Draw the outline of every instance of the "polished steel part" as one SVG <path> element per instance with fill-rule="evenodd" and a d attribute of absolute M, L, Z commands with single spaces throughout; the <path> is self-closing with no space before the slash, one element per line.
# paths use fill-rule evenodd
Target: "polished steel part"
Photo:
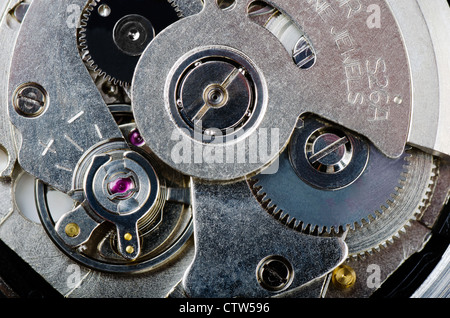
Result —
<path fill-rule="evenodd" d="M 364 223 L 354 231 L 349 231 L 346 236 L 345 240 L 352 255 L 361 255 L 375 251 L 379 251 L 381 247 L 393 242 L 394 238 L 398 238 L 400 235 L 408 230 L 411 223 L 421 218 L 422 215 L 429 205 L 434 193 L 435 185 L 438 180 L 439 170 L 431 156 L 416 149 L 407 150 L 406 163 L 406 172 L 403 179 L 401 180 L 397 194 L 392 198 L 393 204 L 389 203 L 387 209 L 382 207 L 382 213 L 375 212 L 375 218 L 369 218 L 368 222 Z"/>
<path fill-rule="evenodd" d="M 447 249 L 440 262 L 439 263 L 427 279 L 421 286 L 412 296 L 412 298 L 450 298 L 450 291 L 447 278 L 450 274 L 450 249 Z"/>
<path fill-rule="evenodd" d="M 218 47 L 200 51 L 191 56 L 178 67 L 175 73 L 169 89 L 172 99 L 170 104 L 172 116 L 182 128 L 186 128 L 192 131 L 198 130 L 204 134 L 212 134 L 214 138 L 214 143 L 220 141 L 222 133 L 226 138 L 234 138 L 231 136 L 235 131 L 249 129 L 255 124 L 255 120 L 261 112 L 262 100 L 259 96 L 264 88 L 263 87 L 257 71 L 246 59 L 233 50 Z M 217 130 L 221 131 L 221 135 L 215 135 Z M 180 120 L 180 115 L 184 125 Z"/>
<path fill-rule="evenodd" d="M 257 172 L 274 160 L 287 143 L 298 116 L 306 112 L 312 112 L 368 137 L 381 151 L 391 157 L 399 157 L 403 152 L 408 132 L 411 110 L 411 91 L 408 61 L 399 30 L 385 2 L 375 2 L 382 10 L 387 25 L 381 30 L 367 28 L 365 15 L 358 14 L 362 7 L 348 18 L 346 8 L 333 9 L 330 4 L 325 16 L 309 1 L 288 1 L 279 4 L 283 10 L 298 23 L 311 40 L 317 54 L 316 64 L 306 71 L 297 67 L 279 40 L 248 19 L 247 12 L 248 1 L 236 1 L 232 9 L 223 11 L 216 7 L 213 1 L 206 1 L 203 11 L 171 25 L 158 36 L 144 53 L 137 67 L 132 90 L 133 108 L 137 123 L 152 150 L 169 165 L 187 174 L 207 180 L 224 181 L 238 179 L 245 175 Z M 262 99 L 261 114 L 256 118 L 257 122 L 234 140 L 210 146 L 188 136 L 186 141 L 203 153 L 231 153 L 235 147 L 244 151 L 245 164 L 236 155 L 231 157 L 233 165 L 224 166 L 219 158 L 208 158 L 200 163 L 174 160 L 171 152 L 166 149 L 175 149 L 185 133 L 172 117 L 170 111 L 171 92 L 169 83 L 176 77 L 178 66 L 187 58 L 209 48 L 234 51 L 255 66 L 263 85 L 257 93 Z M 275 150 L 275 154 L 257 157 L 256 163 L 248 159 L 251 150 L 248 144 L 258 137 L 262 129 L 277 129 L 279 133 L 279 144 L 267 147 Z M 146 89 L 150 74 L 154 75 L 151 87 Z M 365 41 L 366 37 L 375 37 L 378 41 Z M 360 32 L 350 32 L 356 29 Z"/>
<path fill-rule="evenodd" d="M 105 272 L 122 273 L 144 272 L 157 267 L 175 257 L 182 250 L 192 234 L 192 218 L 189 179 L 168 169 L 150 155 L 145 144 L 134 145 L 132 136 L 136 136 L 136 127 L 130 118 L 130 105 L 110 105 L 109 110 L 121 123 L 119 127 L 129 143 L 113 142 L 107 143 L 87 154 L 78 168 L 74 177 L 74 187 L 83 190 L 71 195 L 81 203 L 74 202 L 72 209 L 63 212 L 61 216 L 52 209 L 50 195 L 53 191 L 37 180 L 35 198 L 40 219 L 46 231 L 62 251 L 72 258 L 91 268 Z M 77 235 L 71 235 L 74 228 Z M 134 149 L 130 152 L 128 145 Z"/>
<path fill-rule="evenodd" d="M 194 180 L 194 213 L 195 241 L 196 251 L 195 258 L 182 282 L 184 293 L 189 297 L 270 297 L 285 291 L 298 288 L 307 283 L 325 275 L 344 261 L 347 256 L 347 246 L 338 238 L 319 238 L 301 234 L 290 229 L 283 229 L 283 225 L 273 222 L 270 216 L 264 213 L 258 203 L 252 199 L 252 195 L 245 182 L 241 182 L 230 185 L 208 185 Z M 293 269 L 288 280 L 292 280 L 288 286 L 272 289 L 260 284 L 257 270 L 260 266 L 260 262 L 264 262 L 269 256 L 276 256 L 287 260 Z M 229 203 L 226 205 L 220 204 L 225 200 Z"/>
<path fill-rule="evenodd" d="M 448 163 L 448 76 L 448 7 L 445 3 L 417 0 L 258 1 L 170 0 L 181 19 L 161 32 L 149 43 L 137 68 L 132 89 L 114 83 L 86 68 L 79 47 L 80 22 L 87 0 L 65 0 L 1 1 L 0 64 L 0 96 L 1 100 L 0 149 L 7 156 L 1 176 L 0 238 L 64 297 L 370 297 L 402 264 L 424 249 L 435 235 L 435 225 L 449 199 L 450 171 Z M 255 186 L 250 178 L 273 178 L 272 188 L 279 192 L 279 185 L 288 179 L 275 173 L 299 158 L 313 171 L 305 177 L 304 168 L 290 171 L 293 179 L 308 181 L 328 196 L 346 189 L 355 206 L 329 211 L 346 215 L 354 227 L 297 228 L 287 214 L 275 213 L 278 221 L 268 214 L 272 205 L 258 202 L 247 185 Z M 414 297 L 448 297 L 448 252 Z M 295 136 L 306 127 L 299 115 L 312 112 L 331 126 L 311 132 L 289 158 Z M 18 201 L 22 176 L 35 180 L 36 221 Z M 359 160 L 363 174 L 351 167 L 360 153 L 353 140 L 364 140 L 370 150 L 367 160 Z M 282 203 L 295 207 L 296 198 L 304 198 L 306 190 L 288 186 Z M 374 200 L 382 212 L 350 214 Z M 55 193 L 65 197 L 71 207 L 61 212 L 53 201 Z M 343 172 L 350 178 L 338 185 L 326 181 Z M 353 186 L 369 175 L 364 194 Z M 320 216 L 316 223 L 329 224 L 329 214 Z M 98 14 L 107 17 L 112 10 L 104 5 Z M 128 31 L 131 40 L 141 38 L 133 29 Z M 337 278 L 341 268 L 350 269 Z"/>
<path fill-rule="evenodd" d="M 410 64 L 412 84 L 414 88 L 412 92 L 413 110 L 411 124 L 409 131 L 408 142 L 413 145 L 429 153 L 447 158 L 450 154 L 450 142 L 448 136 L 448 124 L 450 120 L 450 111 L 448 106 L 450 102 L 450 66 L 447 59 L 450 54 L 450 43 L 448 39 L 448 31 L 450 27 L 450 9 L 446 1 L 433 1 L 419 0 L 415 1 L 401 0 L 387 0 L 402 31 L 402 34 L 408 54 Z"/>
<path fill-rule="evenodd" d="M 412 221 L 417 220 L 429 204 L 440 175 L 438 165 L 430 155 L 416 149 L 407 149 L 403 157 L 396 160 L 383 157 L 371 147 L 370 159 L 364 172 L 350 185 L 329 191 L 330 189 L 309 184 L 300 177 L 295 169 L 295 164 L 286 152 L 281 154 L 278 173 L 271 175 L 259 175 L 247 181 L 258 201 L 274 217 L 288 226 L 303 232 L 325 235 L 343 233 L 350 255 L 355 256 L 371 253 L 392 242 L 408 229 Z M 292 193 L 298 193 L 302 196 L 292 197 Z M 294 138 L 293 143 L 299 143 Z"/>
<path fill-rule="evenodd" d="M 388 157 L 399 157 L 404 150 L 412 108 L 410 99 L 411 89 L 409 78 L 408 60 L 400 33 L 389 6 L 383 1 L 373 1 L 369 4 L 365 1 L 341 1 L 333 6 L 331 2 L 321 4 L 316 1 L 289 1 L 278 2 L 268 1 L 297 23 L 311 41 L 316 53 L 316 63 L 308 72 L 308 84 L 305 88 L 314 92 L 314 100 L 306 100 L 311 108 L 307 110 L 335 122 L 366 137 Z M 363 8 L 370 6 L 378 6 L 385 24 L 379 29 L 369 27 Z M 367 39 L 377 39 L 374 41 L 367 41 Z M 395 57 L 391 52 L 396 51 Z M 302 90 L 301 94 L 307 93 Z"/>
<path fill-rule="evenodd" d="M 11 57 L 13 53 L 16 39 L 19 33 L 20 27 L 20 22 L 15 17 L 15 1 L 7 1 L 5 0 L 0 2 L 1 21 L 0 28 L 0 41 L 2 44 L 2 48 L 0 51 L 0 68 L 3 79 L 0 82 L 0 90 L 1 112 L 6 115 L 0 117 L 0 129 L 2 133 L 0 135 L 0 152 L 3 152 L 6 158 L 6 163 L 1 167 L 0 176 L 3 177 L 10 177 L 12 173 L 17 156 L 13 139 L 13 133 L 11 124 L 7 116 L 6 116 L 9 97 L 8 92 L 8 82 L 6 79 L 9 75 L 10 70 Z M 13 10 L 12 14 L 8 14 L 8 10 Z"/>
<path fill-rule="evenodd" d="M 99 217 L 115 225 L 117 230 L 117 249 L 124 258 L 134 260 L 139 256 L 141 249 L 139 235 L 139 225 L 145 217 L 153 221 L 162 208 L 159 202 L 163 202 L 161 195 L 160 182 L 153 168 L 146 159 L 134 152 L 129 151 L 124 153 L 113 153 L 95 156 L 84 178 L 84 194 L 89 205 Z M 95 227 L 88 232 L 94 231 Z"/>
<path fill-rule="evenodd" d="M 290 143 L 287 149 L 289 160 L 293 169 L 298 176 L 300 178 L 315 188 L 325 190 L 338 190 L 349 186 L 358 180 L 365 170 L 369 169 L 367 165 L 374 155 L 367 142 L 343 130 L 313 119 L 300 119 L 302 127 L 297 127 L 293 133 Z"/>
<path fill-rule="evenodd" d="M 372 146 L 364 151 L 368 153 L 362 167 L 358 157 L 352 158 L 356 163 L 352 163 L 342 171 L 330 174 L 326 172 L 316 171 L 312 166 L 308 166 L 307 158 L 303 152 L 304 161 L 295 158 L 303 156 L 300 152 L 302 147 L 306 147 L 307 141 L 295 137 L 302 133 L 295 132 L 292 142 L 296 147 L 291 147 L 280 155 L 278 171 L 274 174 L 260 174 L 247 181 L 256 198 L 267 211 L 281 221 L 301 231 L 306 230 L 310 232 L 342 232 L 349 228 L 353 229 L 357 226 L 369 221 L 389 208 L 399 195 L 399 189 L 408 174 L 407 153 L 398 159 L 386 158 Z M 291 153 L 295 150 L 295 156 L 293 161 Z M 308 129 L 311 125 L 307 123 L 304 129 Z M 320 124 L 315 129 L 324 127 Z M 299 194 L 294 197 L 292 193 Z M 357 172 L 355 176 L 353 169 Z"/>
<path fill-rule="evenodd" d="M 303 69 L 307 69 L 313 66 L 316 60 L 315 57 L 315 51 L 310 40 L 307 39 L 303 31 L 298 27 L 294 21 L 271 6 L 261 1 L 256 1 L 249 5 L 249 18 L 253 19 L 255 22 L 268 29 L 272 34 L 278 38 L 285 48 L 287 52 L 291 54 L 294 61 L 297 66 Z"/>
<path fill-rule="evenodd" d="M 56 225 L 52 217 L 52 212 L 49 208 L 48 195 L 48 190 L 42 182 L 36 182 L 36 198 L 42 224 L 54 243 L 68 256 L 76 262 L 85 266 L 91 270 L 99 271 L 104 273 L 125 274 L 141 274 L 155 270 L 168 263 L 180 261 L 179 254 L 190 253 L 190 240 L 192 233 L 192 226 L 190 220 L 190 213 L 184 209 L 180 212 L 180 208 L 176 205 L 169 203 L 167 208 L 163 212 L 164 219 L 152 224 L 155 229 L 142 233 L 142 226 L 136 230 L 137 234 L 124 233 L 123 238 L 118 236 L 121 232 L 104 226 L 107 224 L 99 224 L 103 221 L 94 221 L 82 206 L 63 215 Z M 139 235 L 138 239 L 142 246 L 138 246 L 139 250 L 135 250 L 136 244 L 131 249 L 127 246 L 121 250 L 118 241 L 122 239 L 126 242 L 136 241 L 131 235 Z M 82 232 L 87 230 L 87 237 L 81 233 L 71 238 L 67 230 L 69 225 L 79 227 Z M 155 289 L 159 297 L 165 296 Z M 191 258 L 185 255 L 181 261 L 186 265 L 184 257 Z M 133 258 L 131 263 L 129 258 Z"/>
<path fill-rule="evenodd" d="M 123 137 L 82 62 L 78 53 L 75 30 L 66 25 L 66 14 L 55 15 L 54 12 L 65 13 L 69 4 L 74 2 L 61 1 L 51 4 L 52 10 L 47 9 L 51 6 L 45 1 L 35 1 L 30 7 L 22 24 L 20 33 L 16 45 L 22 48 L 15 51 L 12 57 L 8 93 L 12 97 L 17 88 L 26 83 L 36 83 L 45 89 L 49 98 L 47 110 L 38 117 L 26 118 L 17 113 L 13 101 L 9 99 L 9 117 L 16 130 L 21 141 L 18 153 L 18 160 L 23 169 L 43 181 L 64 192 L 72 191 L 72 176 L 78 162 L 85 152 L 97 144 L 109 139 L 119 139 Z M 47 36 L 48 30 L 53 30 L 51 37 Z M 78 1 L 79 6 L 84 5 L 84 1 Z M 39 55 L 34 53 L 40 49 Z"/>

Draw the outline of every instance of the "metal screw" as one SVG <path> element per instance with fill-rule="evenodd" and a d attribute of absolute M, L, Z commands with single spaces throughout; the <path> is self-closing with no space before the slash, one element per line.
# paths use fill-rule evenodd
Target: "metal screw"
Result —
<path fill-rule="evenodd" d="M 298 41 L 295 46 L 293 50 L 292 54 L 294 61 L 299 68 L 304 69 L 308 69 L 312 67 L 315 63 L 316 57 L 311 45 L 308 41 L 303 35 Z"/>
<path fill-rule="evenodd" d="M 47 93 L 43 87 L 35 83 L 26 83 L 28 84 L 21 85 L 16 91 L 13 98 L 13 103 L 16 110 L 20 115 L 27 117 L 37 117 L 43 113 L 47 106 Z"/>
<path fill-rule="evenodd" d="M 320 143 L 320 150 L 315 153 L 309 157 L 310 162 L 313 164 L 327 158 L 328 157 L 332 157 L 336 152 L 336 156 L 340 154 L 340 153 L 344 153 L 345 144 L 349 142 L 347 137 L 345 136 L 341 138 L 335 135 L 329 134 L 324 134 L 317 138 L 316 143 Z"/>
<path fill-rule="evenodd" d="M 257 279 L 261 286 L 266 289 L 270 291 L 280 291 L 288 287 L 292 281 L 293 277 L 293 270 L 292 266 L 289 261 L 282 257 L 276 255 L 267 257 L 261 261 L 258 267 L 257 274 Z"/>
<path fill-rule="evenodd" d="M 74 223 L 70 223 L 66 225 L 65 230 L 66 235 L 72 238 L 76 237 L 80 234 L 81 230 L 78 224 Z"/>
<path fill-rule="evenodd" d="M 132 254 L 134 251 L 134 247 L 130 245 L 126 247 L 126 251 L 128 254 Z"/>
<path fill-rule="evenodd" d="M 326 173 L 336 173 L 346 168 L 349 164 L 352 158 L 352 150 L 350 141 L 345 134 L 332 131 L 323 130 L 319 130 L 309 138 L 307 146 L 307 154 L 309 163 L 317 170 Z"/>
<path fill-rule="evenodd" d="M 332 281 L 334 285 L 340 289 L 345 289 L 349 288 L 355 284 L 356 280 L 356 274 L 354 270 L 350 266 L 346 265 L 341 265 L 334 270 L 332 274 Z"/>
<path fill-rule="evenodd" d="M 111 82 L 109 81 L 107 81 L 103 83 L 101 87 L 103 93 L 104 93 L 109 96 L 113 96 L 118 94 L 118 87 Z"/>
<path fill-rule="evenodd" d="M 131 14 L 132 15 L 127 15 L 119 20 L 116 24 L 113 31 L 113 40 L 117 47 L 124 53 L 131 56 L 138 56 L 142 54 L 147 46 L 155 36 L 156 32 L 151 22 L 141 15 Z"/>
<path fill-rule="evenodd" d="M 132 234 L 128 233 L 127 232 L 124 236 L 124 239 L 128 241 L 131 241 L 133 237 Z"/>

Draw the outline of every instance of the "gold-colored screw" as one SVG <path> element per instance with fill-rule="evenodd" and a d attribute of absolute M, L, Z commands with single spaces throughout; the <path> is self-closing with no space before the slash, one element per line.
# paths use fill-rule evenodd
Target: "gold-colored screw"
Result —
<path fill-rule="evenodd" d="M 130 245 L 126 247 L 126 251 L 128 254 L 132 254 L 134 251 L 134 247 Z"/>
<path fill-rule="evenodd" d="M 124 236 L 124 239 L 127 241 L 131 241 L 133 237 L 130 233 L 126 233 Z"/>
<path fill-rule="evenodd" d="M 341 265 L 335 269 L 332 274 L 332 281 L 335 286 L 341 289 L 345 289 L 349 288 L 355 284 L 356 280 L 356 274 L 354 270 L 350 266 L 346 265 Z"/>
<path fill-rule="evenodd" d="M 79 235 L 81 230 L 80 229 L 79 225 L 75 223 L 70 223 L 66 225 L 65 230 L 66 235 L 73 238 L 78 236 Z"/>

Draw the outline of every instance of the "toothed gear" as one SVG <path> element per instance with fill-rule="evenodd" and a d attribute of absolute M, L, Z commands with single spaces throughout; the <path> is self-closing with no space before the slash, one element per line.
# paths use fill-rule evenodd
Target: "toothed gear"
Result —
<path fill-rule="evenodd" d="M 134 70 L 142 53 L 154 37 L 164 29 L 181 18 L 182 14 L 175 3 L 170 0 L 133 0 L 129 1 L 117 0 L 90 0 L 82 13 L 81 24 L 78 39 L 81 56 L 90 70 L 117 85 L 129 87 L 133 78 Z"/>
<path fill-rule="evenodd" d="M 370 144 L 369 159 L 362 175 L 348 186 L 336 189 L 320 189 L 302 180 L 294 168 L 289 153 L 290 147 L 280 155 L 277 172 L 273 174 L 260 174 L 247 181 L 256 198 L 269 213 L 282 223 L 299 231 L 314 234 L 330 236 L 344 236 L 349 249 L 349 255 L 356 256 L 379 250 L 407 230 L 409 224 L 419 216 L 427 205 L 432 194 L 438 169 L 432 156 L 418 150 L 408 147 L 399 159 L 388 159 Z M 267 171 L 274 171 L 270 166 Z"/>
<path fill-rule="evenodd" d="M 360 174 L 358 168 L 368 169 L 372 166 L 355 165 L 348 167 L 344 154 L 346 150 L 343 146 L 339 147 L 340 137 L 328 142 L 328 146 L 335 142 L 337 146 L 316 155 L 316 169 L 335 171 L 344 168 L 352 170 L 344 178 L 337 173 L 319 174 L 311 173 L 311 168 L 308 163 L 308 152 L 299 151 L 311 136 L 306 135 L 301 141 L 297 129 L 292 136 L 293 140 L 285 153 L 281 156 L 280 169 L 276 176 L 261 175 L 249 180 L 248 183 L 256 197 L 265 209 L 277 219 L 283 223 L 304 232 L 330 236 L 337 235 L 345 239 L 351 257 L 364 257 L 385 248 L 406 232 L 413 222 L 419 218 L 427 207 L 433 195 L 435 183 L 438 177 L 438 164 L 432 156 L 416 149 L 407 148 L 401 159 L 393 162 L 383 157 L 372 146 L 370 157 L 380 157 L 389 167 L 385 171 L 393 175 L 386 175 L 387 181 L 384 186 L 377 183 L 384 177 L 365 172 L 367 181 L 359 194 L 355 192 L 360 201 L 346 195 L 352 195 L 343 188 Z M 303 34 L 294 27 L 290 19 L 269 5 L 255 2 L 249 10 L 249 16 L 277 36 L 289 51 Z M 373 186 L 376 191 L 370 189 L 365 193 L 381 193 L 382 196 L 375 198 L 364 195 L 364 191 L 371 187 L 368 175 L 375 179 Z M 328 155 L 328 164 L 341 155 L 341 160 L 334 165 L 327 165 L 327 160 L 320 160 L 321 156 Z M 341 205 L 337 208 L 330 203 L 341 197 Z M 287 194 L 292 193 L 292 189 L 298 189 L 295 199 Z M 376 167 L 383 174 L 385 169 L 381 163 Z M 301 155 L 291 156 L 294 147 Z M 337 211 L 339 219 L 327 212 Z M 363 156 L 358 159 L 352 158 L 352 161 L 363 162 Z M 312 210 L 318 203 L 322 211 Z M 398 176 L 398 185 L 393 177 Z M 299 187 L 298 182 L 302 182 L 303 188 Z M 351 187 L 358 187 L 359 182 Z M 370 206 L 370 201 L 376 205 Z M 276 166 L 267 170 L 272 171 Z M 298 179 L 292 171 L 296 172 Z M 348 227 L 348 231 L 342 231 Z M 357 211 L 359 205 L 361 209 Z"/>
<path fill-rule="evenodd" d="M 434 157 L 419 150 L 415 149 L 407 149 L 409 156 L 405 158 L 407 160 L 408 170 L 405 180 L 401 182 L 402 186 L 399 190 L 399 194 L 391 207 L 382 214 L 376 213 L 376 218 L 371 220 L 363 226 L 359 226 L 354 230 L 348 232 L 345 238 L 346 243 L 349 249 L 349 255 L 353 257 L 370 255 L 391 244 L 402 235 L 407 232 L 413 222 L 419 219 L 427 208 L 433 195 L 436 183 L 439 177 L 439 164 Z"/>
<path fill-rule="evenodd" d="M 309 183 L 298 175 L 300 168 L 296 167 L 289 152 L 292 147 L 288 147 L 280 156 L 278 162 L 278 171 L 274 174 L 261 174 L 249 180 L 249 184 L 257 199 L 267 211 L 282 222 L 301 231 L 322 233 L 341 232 L 348 227 L 354 229 L 356 225 L 362 226 L 364 222 L 369 222 L 371 218 L 376 218 L 376 213 L 382 213 L 390 208 L 400 194 L 399 190 L 408 175 L 408 163 L 407 158 L 410 154 L 405 153 L 398 159 L 387 158 L 371 145 L 367 144 L 369 148 L 368 160 L 363 172 L 353 180 L 338 188 L 321 188 Z M 329 176 L 335 180 L 339 179 L 339 173 L 333 173 Z M 291 145 L 297 142 L 298 135 L 294 133 Z M 310 121 L 306 119 L 305 124 L 300 130 L 309 125 Z M 352 169 L 351 165 L 346 169 Z M 326 175 L 320 172 L 316 174 Z M 305 171 L 306 166 L 301 169 Z"/>

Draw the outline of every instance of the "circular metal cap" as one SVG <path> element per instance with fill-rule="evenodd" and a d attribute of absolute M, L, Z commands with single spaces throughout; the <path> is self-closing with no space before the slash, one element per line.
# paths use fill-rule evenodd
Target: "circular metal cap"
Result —
<path fill-rule="evenodd" d="M 14 107 L 17 113 L 25 117 L 37 117 L 43 114 L 46 109 L 48 105 L 48 96 L 46 90 L 41 86 L 35 83 L 27 83 L 18 87 L 14 93 L 13 102 Z"/>
<path fill-rule="evenodd" d="M 198 61 L 188 67 L 188 68 L 181 77 L 177 90 L 176 100 L 180 114 L 189 127 L 200 126 L 204 129 L 208 129 L 215 128 L 221 130 L 237 127 L 244 123 L 254 105 L 253 95 L 254 95 L 253 83 L 246 75 L 244 68 L 235 62 L 218 59 L 204 61 Z"/>
<path fill-rule="evenodd" d="M 326 190 L 336 190 L 347 186 L 353 183 L 360 177 L 367 165 L 369 156 L 369 148 L 366 142 L 349 133 L 316 120 L 306 120 L 304 126 L 295 130 L 291 141 L 288 148 L 289 154 L 289 159 L 296 174 L 304 181 L 316 188 Z"/>
<path fill-rule="evenodd" d="M 336 173 L 345 169 L 350 163 L 352 159 L 353 149 L 352 144 L 347 136 L 343 132 L 333 129 L 320 129 L 313 133 L 307 141 L 306 147 L 306 155 L 311 166 L 319 172 L 328 173 Z"/>
<path fill-rule="evenodd" d="M 158 200 L 161 194 L 158 177 L 149 162 L 136 152 L 129 151 L 124 153 L 99 155 L 94 157 L 84 180 L 84 190 L 86 199 L 94 212 L 104 220 L 114 224 L 117 230 L 117 249 L 122 256 L 127 259 L 136 259 L 139 255 L 141 249 L 138 230 L 139 224 L 145 220 L 152 220 L 157 217 L 159 211 Z"/>
<path fill-rule="evenodd" d="M 294 271 L 291 263 L 285 258 L 281 256 L 277 255 L 272 255 L 263 259 L 258 266 L 257 271 L 257 279 L 260 285 L 265 289 L 271 291 L 280 291 L 287 288 L 292 282 L 294 275 Z"/>
<path fill-rule="evenodd" d="M 117 22 L 114 28 L 113 35 L 114 42 L 121 51 L 131 56 L 140 56 L 148 45 L 153 39 L 155 36 L 155 29 L 149 20 L 141 15 L 133 14 L 124 17 Z"/>

